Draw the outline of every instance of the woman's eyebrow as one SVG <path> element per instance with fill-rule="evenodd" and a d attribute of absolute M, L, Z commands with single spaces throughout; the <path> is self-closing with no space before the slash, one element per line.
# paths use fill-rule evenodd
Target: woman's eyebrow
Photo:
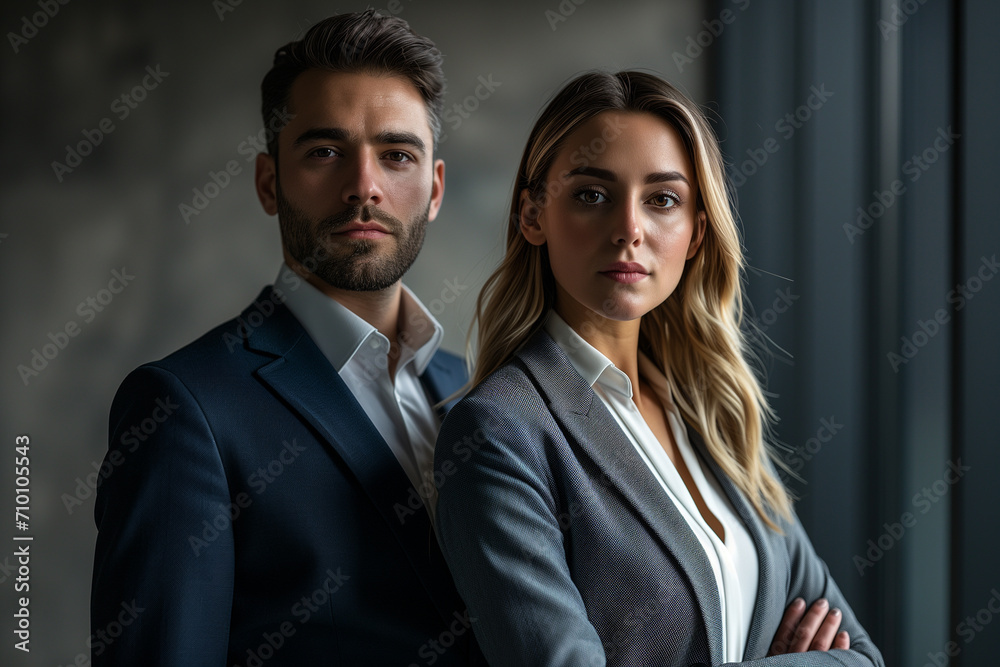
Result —
<path fill-rule="evenodd" d="M 566 177 L 570 177 L 576 175 L 586 175 L 612 182 L 617 182 L 617 177 L 612 171 L 600 168 L 587 166 L 581 166 L 566 173 Z"/>
<path fill-rule="evenodd" d="M 650 184 L 674 181 L 681 181 L 690 187 L 690 183 L 684 175 L 676 171 L 667 171 L 665 172 L 655 172 L 646 176 L 645 181 L 646 184 Z"/>
<path fill-rule="evenodd" d="M 570 177 L 576 175 L 585 175 L 597 178 L 611 182 L 617 182 L 618 179 L 615 173 L 609 170 L 590 166 L 581 166 L 566 173 L 566 177 Z M 690 186 L 690 182 L 684 175 L 677 171 L 665 171 L 661 172 L 654 172 L 647 175 L 643 181 L 647 184 L 651 184 L 674 181 L 680 181 Z"/>

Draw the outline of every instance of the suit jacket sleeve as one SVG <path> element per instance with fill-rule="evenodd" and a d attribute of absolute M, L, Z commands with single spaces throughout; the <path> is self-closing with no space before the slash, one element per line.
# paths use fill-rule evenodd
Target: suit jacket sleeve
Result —
<path fill-rule="evenodd" d="M 781 616 L 789 604 L 797 597 L 801 597 L 809 604 L 820 598 L 827 598 L 831 608 L 838 608 L 843 612 L 840 629 L 849 632 L 851 645 L 849 650 L 814 651 L 794 654 L 787 654 L 728 664 L 751 665 L 763 667 L 795 667 L 801 665 L 818 666 L 885 667 L 881 654 L 855 616 L 848 602 L 837 586 L 826 565 L 816 553 L 798 518 L 794 514 L 792 523 L 782 522 L 787 549 L 790 577 L 788 594 L 781 609 L 776 609 L 767 630 L 769 636 L 763 644 L 765 651 L 769 648 Z"/>
<path fill-rule="evenodd" d="M 104 465 L 110 472 L 99 482 L 95 512 L 98 531 L 91 601 L 92 659 L 95 667 L 118 665 L 198 665 L 223 667 L 226 663 L 234 574 L 234 554 L 231 524 L 233 507 L 220 454 L 209 423 L 195 398 L 175 375 L 160 368 L 145 365 L 128 376 L 119 389 L 111 410 L 109 450 Z M 113 636 L 118 626 L 122 627 L 120 636 Z"/>
<path fill-rule="evenodd" d="M 569 572 L 549 480 L 538 475 L 543 434 L 529 432 L 531 425 L 496 412 L 489 402 L 467 397 L 452 410 L 443 424 L 436 453 L 436 468 L 443 474 L 437 509 L 438 536 L 459 591 L 469 608 L 477 638 L 489 664 L 495 667 L 535 665 L 600 667 L 605 664 L 601 641 L 587 617 L 585 606 Z M 467 443 L 467 450 L 451 443 Z"/>

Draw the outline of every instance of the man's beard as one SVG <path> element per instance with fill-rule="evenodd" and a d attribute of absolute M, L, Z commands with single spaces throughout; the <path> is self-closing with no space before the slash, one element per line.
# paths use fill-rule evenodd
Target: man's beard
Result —
<path fill-rule="evenodd" d="M 285 249 L 298 263 L 332 287 L 352 291 L 378 291 L 387 289 L 399 281 L 414 262 L 422 246 L 428 221 L 430 203 L 407 224 L 374 206 L 353 206 L 341 212 L 315 222 L 285 198 L 278 184 L 277 191 L 277 204 L 280 230 Z M 381 255 L 377 252 L 377 246 L 389 239 L 380 241 L 344 238 L 335 246 L 327 243 L 331 235 L 355 220 L 364 222 L 377 221 L 390 233 L 396 242 L 395 250 Z"/>

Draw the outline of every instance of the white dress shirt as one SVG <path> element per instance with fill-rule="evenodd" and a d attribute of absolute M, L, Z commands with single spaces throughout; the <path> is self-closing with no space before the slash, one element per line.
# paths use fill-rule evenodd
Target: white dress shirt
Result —
<path fill-rule="evenodd" d="M 393 378 L 388 371 L 390 341 L 372 325 L 297 275 L 283 262 L 274 286 L 284 294 L 286 305 L 344 381 L 392 452 L 431 513 L 432 526 L 437 493 L 433 481 L 434 444 L 441 423 L 419 378 L 442 342 L 443 328 L 407 287 L 403 285 L 399 323 L 399 355 Z"/>
<path fill-rule="evenodd" d="M 688 439 L 682 418 L 673 402 L 666 378 L 644 354 L 639 353 L 639 373 L 657 394 L 665 409 L 674 440 L 697 488 L 711 512 L 723 524 L 725 541 L 721 540 L 704 519 L 682 478 L 661 444 L 646 423 L 632 399 L 632 387 L 628 376 L 580 336 L 554 311 L 549 312 L 544 327 L 569 358 L 576 371 L 590 384 L 614 417 L 641 457 L 700 542 L 715 574 L 722 611 L 723 653 L 725 662 L 742 661 L 758 587 L 758 557 L 751 537 L 713 474 L 704 470 Z"/>

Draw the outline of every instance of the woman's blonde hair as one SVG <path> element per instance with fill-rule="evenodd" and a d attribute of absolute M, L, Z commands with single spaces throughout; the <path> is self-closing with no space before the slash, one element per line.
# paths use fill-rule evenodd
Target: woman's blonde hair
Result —
<path fill-rule="evenodd" d="M 565 140 L 582 123 L 605 111 L 651 113 L 671 124 L 682 138 L 697 177 L 697 209 L 706 214 L 706 229 L 698 252 L 687 263 L 678 287 L 663 303 L 641 318 L 640 347 L 666 376 L 674 399 L 685 420 L 701 435 L 714 460 L 745 495 L 768 526 L 779 529 L 765 508 L 789 519 L 790 501 L 786 490 L 767 465 L 768 456 L 781 465 L 763 441 L 774 416 L 747 359 L 751 352 L 741 327 L 743 255 L 717 138 L 700 109 L 674 86 L 651 74 L 627 70 L 615 74 L 591 71 L 570 81 L 543 110 L 530 135 L 516 176 L 507 228 L 505 257 L 479 294 L 473 325 L 478 325 L 478 353 L 470 386 L 477 384 L 510 359 L 540 326 L 555 301 L 555 281 L 548 263 L 546 247 L 529 244 L 519 229 L 521 192 L 528 191 L 531 200 L 542 207 L 565 186 L 557 180 L 547 181 L 548 173 Z"/>

